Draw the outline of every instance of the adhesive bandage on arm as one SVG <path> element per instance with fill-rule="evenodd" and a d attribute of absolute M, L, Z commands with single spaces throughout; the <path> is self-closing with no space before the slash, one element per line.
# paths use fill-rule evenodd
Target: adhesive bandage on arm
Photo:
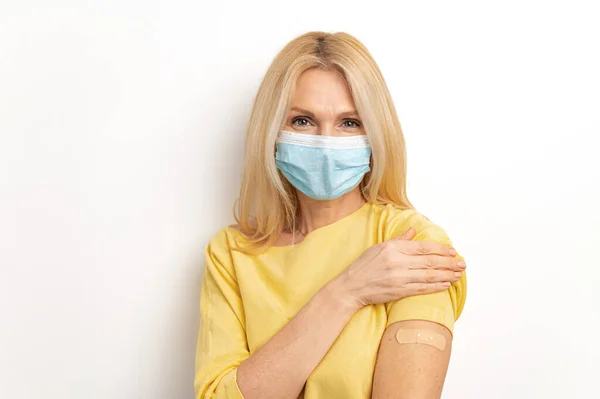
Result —
<path fill-rule="evenodd" d="M 395 335 L 396 339 L 399 344 L 412 344 L 416 343 L 429 345 L 434 347 L 439 350 L 443 351 L 446 346 L 446 338 L 438 333 L 424 329 L 404 329 L 400 328 Z"/>

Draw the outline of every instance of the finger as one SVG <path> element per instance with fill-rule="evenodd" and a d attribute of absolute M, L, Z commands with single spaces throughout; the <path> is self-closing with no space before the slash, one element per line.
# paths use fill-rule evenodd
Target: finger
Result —
<path fill-rule="evenodd" d="M 393 238 L 393 240 L 411 240 L 416 234 L 415 228 L 411 226 L 406 232 L 401 235 L 398 236 Z"/>
<path fill-rule="evenodd" d="M 456 251 L 452 247 L 440 243 L 429 241 L 417 240 L 419 241 L 398 241 L 394 244 L 398 249 L 402 253 L 409 255 L 427 255 L 456 256 Z"/>
<path fill-rule="evenodd" d="M 415 283 L 407 284 L 405 287 L 408 296 L 415 295 L 426 294 L 438 292 L 446 290 L 451 286 L 451 282 L 440 282 L 434 283 L 429 284 L 425 283 Z"/>
<path fill-rule="evenodd" d="M 460 272 L 456 272 L 447 270 L 425 269 L 418 270 L 411 270 L 407 277 L 407 283 L 428 283 L 447 282 L 451 282 L 458 281 L 463 274 Z"/>
<path fill-rule="evenodd" d="M 466 269 L 466 264 L 463 260 L 448 256 L 434 255 L 411 256 L 413 255 L 408 256 L 409 269 L 432 269 L 445 270 L 462 271 Z"/>

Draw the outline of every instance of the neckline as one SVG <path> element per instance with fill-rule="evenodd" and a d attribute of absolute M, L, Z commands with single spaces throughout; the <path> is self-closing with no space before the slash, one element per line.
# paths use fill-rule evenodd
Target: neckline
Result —
<path fill-rule="evenodd" d="M 370 209 L 372 204 L 370 202 L 366 202 L 362 206 L 353 212 L 327 225 L 318 228 L 305 235 L 303 240 L 299 243 L 284 245 L 273 245 L 267 248 L 263 253 L 263 254 L 267 253 L 271 251 L 284 250 L 290 250 L 296 248 L 300 246 L 317 235 L 321 233 L 346 222 L 358 216 L 367 210 Z M 234 227 L 228 226 L 228 229 L 234 230 L 236 233 L 246 237 L 243 233 Z"/>

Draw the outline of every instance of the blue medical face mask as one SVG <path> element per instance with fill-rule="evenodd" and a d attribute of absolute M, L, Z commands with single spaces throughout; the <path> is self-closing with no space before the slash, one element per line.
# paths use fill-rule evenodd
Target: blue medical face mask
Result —
<path fill-rule="evenodd" d="M 281 131 L 276 142 L 276 166 L 293 186 L 309 197 L 319 200 L 329 200 L 337 198 L 347 193 L 353 189 L 362 181 L 364 174 L 370 171 L 369 163 L 371 154 L 371 150 L 367 135 L 338 137 L 303 134 Z"/>

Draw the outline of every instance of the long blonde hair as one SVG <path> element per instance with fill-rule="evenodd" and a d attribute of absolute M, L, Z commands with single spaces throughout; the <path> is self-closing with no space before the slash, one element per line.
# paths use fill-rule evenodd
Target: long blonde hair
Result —
<path fill-rule="evenodd" d="M 294 39 L 281 50 L 268 69 L 256 95 L 247 128 L 245 151 L 245 161 L 240 193 L 234 208 L 234 217 L 246 236 L 248 245 L 237 250 L 254 253 L 260 252 L 272 245 L 284 231 L 294 231 L 298 218 L 298 200 L 295 190 L 276 168 L 274 153 L 276 138 L 287 117 L 297 80 L 304 71 L 314 68 L 339 72 L 345 79 L 351 91 L 357 109 L 372 147 L 371 171 L 366 175 L 360 186 L 363 195 L 368 202 L 379 204 L 392 204 L 402 209 L 414 208 L 407 198 L 406 189 L 406 163 L 405 142 L 392 99 L 380 70 L 365 46 L 354 37 L 346 33 L 309 32 Z"/>

